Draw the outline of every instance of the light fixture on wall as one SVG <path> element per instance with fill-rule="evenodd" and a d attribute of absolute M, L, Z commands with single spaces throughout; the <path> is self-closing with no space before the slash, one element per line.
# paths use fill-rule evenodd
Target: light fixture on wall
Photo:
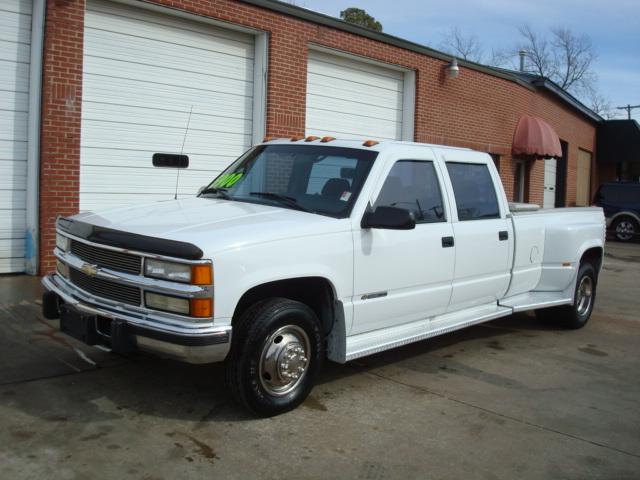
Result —
<path fill-rule="evenodd" d="M 460 69 L 459 68 L 458 63 L 456 58 L 454 57 L 451 62 L 445 69 L 449 78 L 454 79 L 458 77 Z"/>

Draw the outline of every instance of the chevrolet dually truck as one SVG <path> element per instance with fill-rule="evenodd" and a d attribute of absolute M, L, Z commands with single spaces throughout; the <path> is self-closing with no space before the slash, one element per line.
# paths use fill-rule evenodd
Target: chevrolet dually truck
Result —
<path fill-rule="evenodd" d="M 145 351 L 191 363 L 224 362 L 228 387 L 234 399 L 261 417 L 280 413 L 298 406 L 310 392 L 325 358 L 340 363 L 529 309 L 571 328 L 584 327 L 592 312 L 603 255 L 605 223 L 601 208 L 569 208 L 542 210 L 530 205 L 509 205 L 490 155 L 465 149 L 392 141 L 339 141 L 330 137 L 268 140 L 250 149 L 194 197 L 82 214 L 56 220 L 56 272 L 44 278 L 43 314 L 50 319 L 60 318 L 60 330 L 87 343 L 120 352 Z"/>

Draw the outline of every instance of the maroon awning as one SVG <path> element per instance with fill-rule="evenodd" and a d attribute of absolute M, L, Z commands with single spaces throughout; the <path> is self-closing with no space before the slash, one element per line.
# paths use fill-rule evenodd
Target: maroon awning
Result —
<path fill-rule="evenodd" d="M 560 141 L 558 136 L 551 126 L 539 117 L 524 115 L 519 120 L 514 134 L 512 152 L 514 156 L 526 156 L 536 158 L 562 158 L 562 151 Z"/>

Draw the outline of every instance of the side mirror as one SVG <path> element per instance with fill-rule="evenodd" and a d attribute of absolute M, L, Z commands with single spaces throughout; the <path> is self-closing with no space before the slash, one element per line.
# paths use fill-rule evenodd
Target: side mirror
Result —
<path fill-rule="evenodd" d="M 153 165 L 154 167 L 173 168 L 187 168 L 189 164 L 189 159 L 187 155 L 179 154 L 158 153 L 154 153 L 152 159 Z"/>
<path fill-rule="evenodd" d="M 366 212 L 361 222 L 361 228 L 373 228 L 399 230 L 407 230 L 414 229 L 416 224 L 413 213 L 405 209 L 395 207 L 383 206 L 379 206 L 373 211 Z"/>

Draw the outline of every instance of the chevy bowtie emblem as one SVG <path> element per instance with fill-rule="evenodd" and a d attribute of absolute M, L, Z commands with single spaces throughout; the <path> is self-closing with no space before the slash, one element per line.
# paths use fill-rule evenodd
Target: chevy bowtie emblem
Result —
<path fill-rule="evenodd" d="M 90 276 L 94 276 L 97 275 L 98 271 L 98 266 L 86 263 L 84 264 L 83 264 L 81 268 L 82 272 Z"/>

